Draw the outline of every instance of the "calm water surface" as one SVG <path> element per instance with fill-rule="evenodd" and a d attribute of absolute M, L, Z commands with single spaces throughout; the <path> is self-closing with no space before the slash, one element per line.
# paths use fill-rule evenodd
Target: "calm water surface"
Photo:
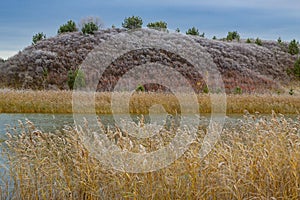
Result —
<path fill-rule="evenodd" d="M 74 119 L 72 114 L 0 114 L 0 137 L 4 136 L 8 128 L 19 127 L 19 120 L 25 124 L 27 118 L 30 122 L 33 122 L 37 129 L 41 130 L 45 132 L 53 132 L 56 130 L 62 130 L 66 126 L 74 126 Z M 111 125 L 114 123 L 114 119 L 112 115 L 99 115 L 103 123 Z M 164 115 L 155 115 L 155 121 L 166 121 L 166 116 Z M 228 121 L 235 121 L 242 116 L 240 115 L 233 115 L 226 119 Z M 205 114 L 202 118 L 202 122 L 207 122 L 211 116 Z M 138 116 L 131 116 L 133 121 L 137 121 Z M 152 120 L 146 117 L 145 118 L 146 123 Z M 122 118 L 122 114 L 118 116 Z"/>
<path fill-rule="evenodd" d="M 74 121 L 73 114 L 8 114 L 2 113 L 0 116 L 0 139 L 4 137 L 7 129 L 10 127 L 19 127 L 19 121 L 22 121 L 25 125 L 26 119 L 33 122 L 37 129 L 41 130 L 45 132 L 53 132 L 57 130 L 62 130 L 66 126 L 74 126 Z M 230 115 L 226 118 L 225 127 L 229 124 L 236 123 L 243 118 L 243 115 Z M 99 115 L 103 124 L 109 125 L 113 127 L 114 121 L 113 115 Z M 162 123 L 168 118 L 164 115 L 154 115 L 154 122 L 160 121 L 158 122 Z M 210 115 L 201 115 L 200 123 L 208 123 L 210 119 Z M 132 120 L 138 122 L 138 115 L 131 116 Z M 151 123 L 151 119 L 145 115 L 145 120 L 147 123 Z M 288 116 L 286 117 L 296 118 L 296 114 L 292 116 Z M 84 117 L 95 117 L 92 115 L 88 116 L 84 115 Z M 265 117 L 272 117 L 269 115 L 265 115 Z M 122 118 L 122 115 L 118 115 L 118 117 Z"/>

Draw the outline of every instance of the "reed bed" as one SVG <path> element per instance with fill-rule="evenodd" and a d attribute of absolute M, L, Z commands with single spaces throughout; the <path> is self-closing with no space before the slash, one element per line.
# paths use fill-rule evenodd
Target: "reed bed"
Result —
<path fill-rule="evenodd" d="M 0 113 L 72 113 L 72 91 L 29 91 L 5 90 L 0 90 Z M 251 113 L 260 112 L 260 113 L 271 114 L 272 110 L 278 113 L 287 114 L 298 114 L 300 110 L 300 100 L 299 95 L 293 95 L 293 96 L 286 94 L 279 95 L 265 94 L 249 94 L 235 95 L 231 94 L 227 96 L 227 114 L 240 114 L 247 110 Z M 171 113 L 177 112 L 180 104 L 174 95 L 162 93 L 135 93 L 130 100 L 129 112 L 133 114 L 147 114 L 149 107 L 154 104 L 160 104 L 164 106 L 165 110 Z M 112 114 L 110 101 L 112 93 L 95 93 L 95 109 L 98 114 Z M 199 94 L 198 96 L 200 113 L 211 113 L 211 96 L 207 94 Z M 124 93 L 114 93 L 119 99 L 123 98 Z"/>
<path fill-rule="evenodd" d="M 2 145 L 3 155 L 7 160 L 7 165 L 9 169 L 10 181 L 4 178 L 0 192 L 2 198 L 21 199 L 168 199 L 300 199 L 300 115 L 295 121 L 273 113 L 272 117 L 268 118 L 255 115 L 247 115 L 237 124 L 225 127 L 220 139 L 213 150 L 203 159 L 199 159 L 198 154 L 205 129 L 199 129 L 197 140 L 192 144 L 182 157 L 163 169 L 147 173 L 129 173 L 116 171 L 111 169 L 92 157 L 90 153 L 83 144 L 80 134 L 89 130 L 88 126 L 81 129 L 66 127 L 64 131 L 53 133 L 44 133 L 36 129 L 34 125 L 28 121 L 24 124 L 20 123 L 20 131 L 13 128 L 8 129 L 7 134 L 8 138 Z M 117 145 L 122 149 L 126 148 L 130 151 L 139 151 L 137 145 L 144 145 L 147 152 L 154 150 L 161 141 L 157 141 L 156 145 L 149 146 L 146 140 L 135 140 L 126 135 L 121 134 L 119 130 L 114 131 L 106 129 L 106 134 L 111 140 L 115 140 L 114 136 L 118 135 Z M 162 137 L 168 137 L 176 132 L 171 132 Z"/>

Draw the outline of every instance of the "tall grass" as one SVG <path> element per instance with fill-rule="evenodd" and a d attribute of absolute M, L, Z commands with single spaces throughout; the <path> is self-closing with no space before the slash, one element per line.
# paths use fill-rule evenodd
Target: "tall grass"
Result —
<path fill-rule="evenodd" d="M 26 91 L 4 90 L 0 90 L 0 113 L 72 113 L 72 91 Z M 227 95 L 227 114 L 235 114 L 243 113 L 245 109 L 252 113 L 258 112 L 263 113 L 271 113 L 273 109 L 276 113 L 288 114 L 298 114 L 300 109 L 300 103 L 299 96 L 262 94 L 252 94 L 232 95 Z M 158 93 L 139 93 L 133 95 L 130 102 L 130 112 L 133 114 L 147 114 L 149 107 L 155 103 L 164 105 L 166 110 L 170 112 L 174 112 L 178 111 L 180 105 L 176 97 L 170 94 Z M 111 114 L 111 104 L 110 102 L 112 93 L 96 93 L 95 97 L 96 111 L 99 114 Z M 199 94 L 198 97 L 200 107 L 199 109 L 200 113 L 211 113 L 211 104 L 210 95 L 206 94 Z M 125 93 L 115 93 L 118 99 L 122 99 L 124 94 Z"/>
<path fill-rule="evenodd" d="M 7 113 L 72 113 L 72 91 L 42 91 L 20 90 L 9 90 L 3 89 L 5 90 L 0 90 L 0 112 Z"/>
<path fill-rule="evenodd" d="M 7 159 L 11 180 L 9 193 L 5 188 L 1 192 L 2 197 L 8 196 L 13 199 L 300 199 L 300 115 L 297 120 L 287 119 L 283 116 L 274 114 L 271 118 L 249 115 L 245 116 L 239 123 L 226 127 L 219 141 L 209 155 L 202 160 L 197 156 L 201 145 L 201 139 L 205 133 L 205 129 L 199 129 L 198 140 L 192 144 L 189 149 L 182 157 L 166 168 L 149 173 L 139 174 L 120 172 L 108 168 L 92 157 L 81 141 L 81 132 L 88 131 L 88 127 L 78 130 L 67 126 L 63 132 L 49 133 L 44 133 L 36 129 L 32 123 L 28 121 L 24 124 L 20 123 L 21 131 L 12 128 L 7 131 L 8 139 L 2 144 L 3 154 Z M 118 134 L 117 145 L 130 151 L 136 151 L 136 145 L 144 145 L 148 152 L 154 150 L 159 144 L 151 146 L 144 140 L 133 140 L 128 136 L 116 131 L 107 130 L 106 135 L 113 141 Z"/>

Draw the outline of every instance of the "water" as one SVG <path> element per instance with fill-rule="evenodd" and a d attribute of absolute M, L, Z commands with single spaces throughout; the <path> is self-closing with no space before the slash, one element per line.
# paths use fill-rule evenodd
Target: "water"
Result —
<path fill-rule="evenodd" d="M 54 132 L 57 130 L 61 130 L 66 126 L 75 126 L 74 121 L 73 114 L 0 114 L 0 138 L 4 136 L 8 128 L 16 127 L 17 129 L 19 126 L 19 121 L 21 121 L 24 125 L 27 119 L 32 122 L 36 127 L 38 129 L 44 132 Z M 109 125 L 113 127 L 114 121 L 113 115 L 101 115 L 99 116 L 101 120 L 107 127 Z M 135 115 L 131 116 L 133 121 L 137 122 L 139 116 L 136 115 L 134 116 Z M 159 120 L 163 120 L 165 116 L 163 115 L 159 116 L 158 114 L 156 121 Z M 84 115 L 81 117 L 94 117 L 94 115 Z M 145 120 L 147 122 L 151 121 L 146 117 Z M 122 115 L 117 115 L 118 118 L 122 118 Z"/>
<path fill-rule="evenodd" d="M 0 140 L 4 139 L 7 128 L 12 127 L 19 127 L 19 121 L 25 123 L 27 119 L 32 122 L 33 122 L 36 128 L 44 132 L 54 132 L 57 130 L 62 130 L 66 126 L 74 126 L 74 121 L 73 114 L 6 114 L 2 113 L 0 116 Z M 113 127 L 115 123 L 113 115 L 101 115 L 99 116 L 104 125 L 108 126 Z M 226 118 L 225 127 L 230 123 L 234 123 L 238 122 L 238 120 L 242 119 L 242 115 L 230 115 Z M 160 122 L 167 121 L 168 117 L 165 115 L 154 115 L 154 118 L 152 115 L 152 120 L 156 122 Z M 201 115 L 200 123 L 207 124 L 210 119 L 210 115 Z M 137 122 L 140 116 L 135 115 L 131 115 L 131 120 Z M 149 116 L 145 116 L 145 122 L 152 122 Z M 115 116 L 117 120 L 124 117 L 121 115 Z M 289 115 L 288 117 L 295 119 L 297 115 Z M 88 116 L 84 115 L 83 117 L 95 117 L 92 115 Z M 265 115 L 266 117 L 270 117 L 270 115 Z"/>
<path fill-rule="evenodd" d="M 32 122 L 36 127 L 38 129 L 44 132 L 54 132 L 57 130 L 62 130 L 66 126 L 74 126 L 74 121 L 73 114 L 27 114 L 0 114 L 0 139 L 3 138 L 8 128 L 16 127 L 17 129 L 19 126 L 19 121 L 22 121 L 24 125 L 27 119 Z M 100 118 L 104 125 L 108 125 L 112 127 L 114 123 L 114 119 L 113 115 L 99 115 Z M 152 120 L 156 122 L 159 121 L 163 124 L 163 121 L 167 121 L 168 117 L 165 115 L 154 115 Z M 131 115 L 131 120 L 137 122 L 140 116 L 136 115 Z M 210 115 L 205 115 L 201 118 L 203 122 L 209 120 Z M 226 120 L 235 120 L 242 116 L 238 115 L 236 116 L 232 116 Z M 145 122 L 147 123 L 151 122 L 151 119 L 145 115 Z M 116 120 L 124 117 L 121 115 L 116 115 Z M 84 117 L 95 117 L 92 115 L 88 116 L 84 115 Z"/>
<path fill-rule="evenodd" d="M 7 130 L 8 126 L 13 127 L 18 127 L 19 125 L 19 120 L 25 123 L 26 119 L 34 123 L 37 127 L 39 129 L 46 132 L 51 132 L 55 130 L 59 130 L 63 128 L 66 125 L 72 125 L 74 124 L 73 115 L 71 114 L 54 114 L 56 115 L 50 114 L 0 114 L 0 136 L 4 136 L 2 135 L 6 133 L 6 128 Z"/>

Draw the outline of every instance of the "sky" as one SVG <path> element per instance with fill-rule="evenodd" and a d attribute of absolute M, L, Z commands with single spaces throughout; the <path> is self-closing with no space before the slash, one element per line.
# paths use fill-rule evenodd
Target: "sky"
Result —
<path fill-rule="evenodd" d="M 47 37 L 52 37 L 56 35 L 58 28 L 69 20 L 74 20 L 77 24 L 82 19 L 90 16 L 99 17 L 107 29 L 113 25 L 120 28 L 125 17 L 136 16 L 140 16 L 143 20 L 145 26 L 150 22 L 159 21 L 161 20 L 167 22 L 168 28 L 174 30 L 178 28 L 183 32 L 192 27 L 198 28 L 200 33 L 204 32 L 206 38 L 211 38 L 214 36 L 221 38 L 226 37 L 228 31 L 238 31 L 242 38 L 258 38 L 272 40 L 277 40 L 279 36 L 285 41 L 289 41 L 293 39 L 300 40 L 300 0 L 71 0 L 0 0 L 0 58 L 6 59 L 20 51 L 31 44 L 33 35 L 39 32 L 45 33 Z"/>

